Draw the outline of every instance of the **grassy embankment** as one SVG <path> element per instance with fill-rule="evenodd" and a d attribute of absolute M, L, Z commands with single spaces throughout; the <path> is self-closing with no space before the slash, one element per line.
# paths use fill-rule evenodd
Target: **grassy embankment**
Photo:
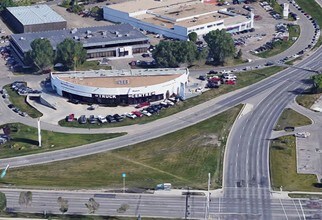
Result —
<path fill-rule="evenodd" d="M 236 73 L 236 75 L 238 78 L 237 84 L 233 86 L 229 85 L 224 85 L 217 89 L 212 89 L 203 93 L 202 95 L 194 97 L 184 102 L 180 102 L 173 107 L 166 109 L 161 111 L 159 115 L 155 115 L 148 117 L 137 118 L 134 120 L 126 118 L 123 122 L 118 123 L 106 124 L 79 124 L 77 121 L 73 122 L 66 122 L 64 118 L 58 123 L 62 126 L 71 127 L 98 128 L 103 127 L 110 127 L 123 126 L 135 124 L 141 124 L 150 122 L 160 118 L 166 117 L 179 112 L 185 110 L 194 106 L 210 100 L 223 94 L 245 87 L 255 83 L 275 74 L 276 73 L 283 70 L 283 67 L 277 67 L 273 66 L 275 67 L 271 67 L 259 70 L 255 70 L 246 72 Z"/>
<path fill-rule="evenodd" d="M 315 93 L 313 88 L 310 88 L 301 94 L 296 97 L 296 100 L 298 104 L 306 108 L 310 109 L 313 104 L 320 98 L 322 94 L 320 93 Z"/>
<path fill-rule="evenodd" d="M 322 25 L 322 9 L 320 5 L 314 0 L 296 0 L 296 2 L 301 8 L 315 19 L 320 27 L 321 29 Z M 314 47 L 315 48 L 316 48 L 322 45 L 322 37 L 321 35 L 317 43 Z"/>
<path fill-rule="evenodd" d="M 15 91 L 10 88 L 10 85 L 5 85 L 4 88 L 6 89 L 9 96 L 9 99 L 12 104 L 19 108 L 22 112 L 26 112 L 29 116 L 33 118 L 37 118 L 42 116 L 42 113 L 40 112 L 36 109 L 29 105 L 26 101 L 26 96 L 21 96 Z"/>
<path fill-rule="evenodd" d="M 321 191 L 321 188 L 315 187 L 315 185 L 318 181 L 316 175 L 304 174 L 298 174 L 297 171 L 296 146 L 295 136 L 285 136 L 276 139 L 272 141 L 270 149 L 270 160 L 271 182 L 272 188 L 275 190 L 279 190 L 282 185 L 284 191 Z"/>
<path fill-rule="evenodd" d="M 310 119 L 303 115 L 289 108 L 286 108 L 283 112 L 278 121 L 276 125 L 274 130 L 282 130 L 286 127 L 288 126 L 297 127 L 308 125 L 312 124 L 312 121 Z"/>
<path fill-rule="evenodd" d="M 280 41 L 273 43 L 273 48 L 269 50 L 256 54 L 255 55 L 263 58 L 267 58 L 281 53 L 293 45 L 295 41 L 292 40 L 293 36 L 294 37 L 298 38 L 300 34 L 300 26 L 296 25 L 289 27 L 289 40 L 285 41 Z"/>
<path fill-rule="evenodd" d="M 317 178 L 315 175 L 301 174 L 297 173 L 296 146 L 296 140 L 294 136 L 285 136 L 277 138 L 271 142 L 270 153 L 270 166 L 272 186 L 273 190 L 279 190 L 279 186 L 283 186 L 283 190 L 292 191 L 319 191 L 322 190 L 314 186 L 317 182 Z M 285 109 L 282 114 L 278 121 L 275 129 L 280 130 L 287 126 L 293 126 L 295 127 L 308 125 L 312 123 L 310 119 L 302 115 L 291 109 Z"/>
<path fill-rule="evenodd" d="M 38 133 L 37 128 L 30 127 L 19 123 L 13 123 L 11 124 L 6 124 L 11 128 L 11 132 L 10 136 L 12 140 L 0 146 L 1 151 L 0 158 L 12 157 L 43 152 L 56 150 L 68 148 L 83 145 L 100 141 L 117 137 L 126 134 L 124 133 L 98 134 L 70 134 L 54 132 L 50 131 L 42 130 L 42 147 L 38 147 Z M 1 130 L 4 125 L 1 125 Z"/>
<path fill-rule="evenodd" d="M 223 158 L 227 137 L 230 129 L 242 106 L 243 105 L 239 105 L 220 114 L 197 124 L 170 134 L 138 144 L 124 148 L 108 152 L 75 159 L 43 165 L 32 166 L 23 168 L 11 169 L 3 181 L 8 184 L 13 184 L 14 186 L 35 187 L 47 187 L 82 188 L 122 188 L 122 181 L 121 172 L 127 172 L 126 187 L 130 187 L 154 188 L 157 183 L 170 182 L 175 188 L 184 187 L 190 187 L 203 189 L 207 189 L 207 175 L 210 171 L 212 178 L 212 189 L 220 187 L 222 182 Z"/>

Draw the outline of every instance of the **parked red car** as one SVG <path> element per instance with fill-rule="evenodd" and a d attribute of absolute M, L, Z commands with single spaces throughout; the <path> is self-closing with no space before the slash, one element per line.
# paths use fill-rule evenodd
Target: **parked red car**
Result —
<path fill-rule="evenodd" d="M 135 106 L 135 108 L 140 108 L 148 106 L 150 106 L 150 102 L 145 102 L 141 103 Z"/>
<path fill-rule="evenodd" d="M 132 114 L 136 115 L 138 117 L 143 117 L 144 115 L 139 111 L 132 111 Z"/>
<path fill-rule="evenodd" d="M 71 122 L 75 120 L 75 118 L 74 114 L 71 114 L 67 116 L 66 119 L 67 122 Z"/>
<path fill-rule="evenodd" d="M 234 80 L 227 80 L 226 79 L 225 84 L 230 85 L 235 85 L 236 83 L 236 81 Z"/>

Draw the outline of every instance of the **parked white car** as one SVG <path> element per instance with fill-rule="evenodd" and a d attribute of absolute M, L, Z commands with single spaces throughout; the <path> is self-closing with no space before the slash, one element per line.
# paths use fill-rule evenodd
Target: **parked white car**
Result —
<path fill-rule="evenodd" d="M 295 137 L 304 138 L 311 136 L 310 135 L 310 133 L 308 132 L 299 132 L 295 134 Z"/>
<path fill-rule="evenodd" d="M 141 113 L 146 116 L 150 117 L 152 114 L 145 110 L 142 110 Z"/>
<path fill-rule="evenodd" d="M 97 118 L 98 119 L 100 123 L 107 123 L 107 121 L 106 117 L 102 116 L 103 115 L 98 115 Z"/>
<path fill-rule="evenodd" d="M 126 115 L 125 113 L 126 117 L 133 119 L 137 118 L 137 116 L 135 114 L 131 113 L 126 113 Z"/>

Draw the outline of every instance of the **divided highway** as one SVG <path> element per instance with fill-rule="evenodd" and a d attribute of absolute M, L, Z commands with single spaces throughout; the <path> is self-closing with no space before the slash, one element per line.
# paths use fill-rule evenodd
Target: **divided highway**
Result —
<path fill-rule="evenodd" d="M 110 140 L 69 149 L 13 158 L 1 159 L 0 164 L 1 169 L 9 163 L 13 167 L 18 167 L 69 159 L 119 148 L 137 143 L 167 134 L 202 121 L 241 103 L 247 103 L 249 99 L 259 98 L 250 112 L 237 120 L 231 132 L 227 147 L 224 168 L 223 197 L 211 197 L 209 216 L 228 219 L 305 219 L 307 215 L 313 214 L 319 209 L 310 209 L 305 205 L 305 201 L 285 199 L 281 200 L 271 198 L 270 189 L 269 158 L 269 138 L 273 127 L 285 106 L 295 97 L 297 89 L 302 89 L 307 86 L 301 81 L 314 73 L 298 69 L 289 68 L 263 81 L 238 91 L 232 92 L 174 115 L 147 124 L 99 130 L 93 129 L 89 132 L 113 132 L 126 131 L 128 135 Z M 100 197 L 96 199 L 102 204 L 97 214 L 121 215 L 115 211 L 123 203 L 130 204 L 130 210 L 123 215 L 134 215 L 184 218 L 184 217 L 201 219 L 205 217 L 207 200 L 205 196 L 159 195 L 123 195 L 117 194 L 115 199 Z M 90 192 L 82 192 L 34 191 L 32 207 L 22 207 L 18 205 L 19 190 L 13 189 L 2 189 L 8 197 L 8 206 L 14 211 L 59 213 L 57 203 L 58 195 L 68 198 L 70 202 L 69 214 L 87 214 L 85 203 L 91 197 L 96 197 Z M 301 35 L 296 43 L 289 49 L 283 53 L 268 60 L 276 61 L 304 49 L 310 42 L 314 32 L 312 24 L 306 17 L 299 13 L 301 19 L 298 21 L 302 28 Z M 298 66 L 307 69 L 318 70 L 322 59 L 322 47 L 307 59 L 301 62 Z M 77 133 L 88 133 L 88 130 L 80 129 L 64 128 L 44 123 L 42 128 L 55 131 Z M 15 116 L 1 100 L 0 105 L 1 112 L 0 121 L 7 122 Z M 36 121 L 22 117 L 20 121 L 28 125 L 36 126 Z M 268 61 L 261 58 L 250 65 L 262 65 Z M 1 79 L 0 84 L 13 81 L 12 79 Z M 191 74 L 199 74 L 198 70 Z"/>

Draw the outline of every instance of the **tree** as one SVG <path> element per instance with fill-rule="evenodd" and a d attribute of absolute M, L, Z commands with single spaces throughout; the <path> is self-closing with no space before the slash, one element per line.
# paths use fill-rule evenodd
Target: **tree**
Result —
<path fill-rule="evenodd" d="M 320 74 L 312 76 L 313 81 L 316 92 L 318 93 L 322 91 L 322 74 Z"/>
<path fill-rule="evenodd" d="M 4 211 L 6 209 L 7 205 L 7 201 L 6 197 L 4 193 L 0 192 L 0 210 Z"/>
<path fill-rule="evenodd" d="M 19 205 L 25 205 L 25 207 L 30 206 L 32 201 L 32 192 L 28 191 L 26 192 L 21 192 L 19 198 Z"/>
<path fill-rule="evenodd" d="M 0 7 L 0 11 L 6 8 L 7 7 L 11 7 L 16 6 L 14 1 L 12 0 L 1 0 Z"/>
<path fill-rule="evenodd" d="M 65 40 L 57 45 L 56 54 L 56 61 L 57 63 L 61 63 L 65 66 L 70 69 L 75 69 L 86 60 L 86 51 L 83 47 L 83 46 L 80 42 L 76 42 L 72 39 L 70 38 L 66 38 Z"/>
<path fill-rule="evenodd" d="M 177 67 L 181 64 L 186 63 L 190 64 L 194 62 L 196 60 L 200 59 L 204 57 L 202 52 L 198 51 L 197 47 L 193 42 L 187 41 L 161 41 L 156 47 L 153 51 L 152 55 L 156 62 L 158 66 L 163 67 Z"/>
<path fill-rule="evenodd" d="M 88 212 L 91 214 L 95 213 L 98 209 L 100 205 L 99 204 L 98 202 L 97 202 L 92 198 L 91 197 L 87 203 L 85 203 L 85 206 L 88 208 Z"/>
<path fill-rule="evenodd" d="M 61 197 L 58 197 L 57 202 L 59 205 L 59 209 L 62 213 L 63 214 L 67 212 L 69 207 L 68 200 Z"/>
<path fill-rule="evenodd" d="M 197 41 L 198 37 L 197 33 L 196 32 L 192 32 L 188 34 L 188 37 L 190 41 L 195 43 Z"/>
<path fill-rule="evenodd" d="M 40 69 L 43 70 L 49 67 L 53 64 L 54 55 L 53 48 L 49 40 L 45 38 L 43 39 L 38 38 L 31 42 L 31 45 L 30 45 L 32 49 L 27 54 L 28 58 L 26 59 L 31 59 L 36 66 Z"/>
<path fill-rule="evenodd" d="M 234 42 L 230 34 L 225 32 L 227 31 L 223 30 L 220 30 L 210 31 L 204 38 L 208 45 L 210 52 L 210 57 L 212 57 L 216 63 L 221 64 L 223 64 L 227 58 L 232 57 L 235 53 L 235 49 Z"/>

